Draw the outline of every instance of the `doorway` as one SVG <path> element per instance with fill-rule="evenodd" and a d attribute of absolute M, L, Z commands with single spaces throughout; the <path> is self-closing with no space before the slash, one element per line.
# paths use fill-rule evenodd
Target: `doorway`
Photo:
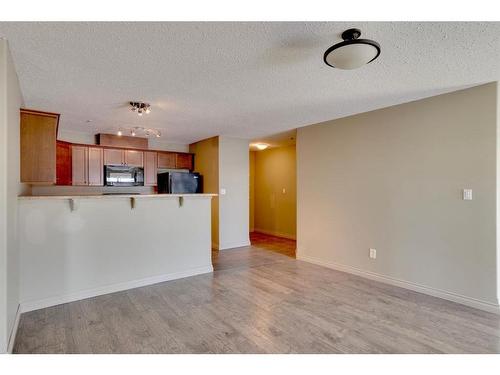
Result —
<path fill-rule="evenodd" d="M 259 141 L 251 144 L 249 159 L 250 206 L 249 213 L 250 240 L 252 245 L 258 247 L 295 257 L 296 241 L 296 158 L 295 131 L 271 137 L 271 142 Z M 268 146 L 263 149 L 257 147 L 263 148 L 264 144 Z M 276 138 L 280 136 L 280 141 Z"/>

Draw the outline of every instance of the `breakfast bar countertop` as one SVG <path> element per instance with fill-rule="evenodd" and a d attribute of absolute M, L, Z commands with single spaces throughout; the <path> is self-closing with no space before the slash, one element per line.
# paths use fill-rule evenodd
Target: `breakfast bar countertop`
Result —
<path fill-rule="evenodd" d="M 23 196 L 19 196 L 18 199 L 23 200 L 28 200 L 51 199 L 57 200 L 66 199 L 106 199 L 129 198 L 135 198 L 139 199 L 150 198 L 176 198 L 180 197 L 201 198 L 214 197 L 218 194 L 204 193 L 197 193 L 195 194 L 99 194 L 77 195 L 32 195 L 34 196 L 27 195 Z"/>

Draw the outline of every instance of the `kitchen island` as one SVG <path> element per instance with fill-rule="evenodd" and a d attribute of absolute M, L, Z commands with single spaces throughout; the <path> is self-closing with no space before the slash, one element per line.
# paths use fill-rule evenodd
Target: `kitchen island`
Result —
<path fill-rule="evenodd" d="M 214 194 L 159 194 L 137 195 L 124 195 L 42 196 L 19 196 L 20 266 L 21 270 L 20 287 L 21 312 L 28 311 L 104 294 L 213 271 L 211 260 L 211 200 Z"/>

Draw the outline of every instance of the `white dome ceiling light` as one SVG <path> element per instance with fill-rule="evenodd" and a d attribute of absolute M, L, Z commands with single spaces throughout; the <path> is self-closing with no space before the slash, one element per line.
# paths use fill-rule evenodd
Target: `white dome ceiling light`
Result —
<path fill-rule="evenodd" d="M 347 30 L 342 33 L 342 42 L 338 43 L 327 49 L 324 55 L 324 62 L 328 65 L 335 68 L 348 70 L 358 68 L 375 60 L 379 55 L 381 50 L 379 44 L 374 41 L 366 39 L 358 39 L 361 35 L 361 30 L 353 28 Z"/>
<path fill-rule="evenodd" d="M 269 146 L 268 144 L 262 143 L 259 143 L 255 144 L 255 146 L 257 149 L 262 151 L 263 150 L 267 149 Z"/>

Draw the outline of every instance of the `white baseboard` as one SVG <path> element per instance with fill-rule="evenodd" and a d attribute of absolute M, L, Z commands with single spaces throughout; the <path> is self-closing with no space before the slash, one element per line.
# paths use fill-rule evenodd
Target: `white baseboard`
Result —
<path fill-rule="evenodd" d="M 19 324 L 21 312 L 20 305 L 18 305 L 18 306 L 14 323 L 9 339 L 7 352 L 11 354 L 13 351 L 14 346 Z"/>
<path fill-rule="evenodd" d="M 218 250 L 227 250 L 235 248 L 250 246 L 250 241 L 249 240 L 242 242 L 225 244 L 223 245 L 219 244 L 219 246 Z"/>
<path fill-rule="evenodd" d="M 299 250 L 297 253 L 297 259 L 336 270 L 352 274 L 369 279 L 396 286 L 429 295 L 451 301 L 471 307 L 496 314 L 500 314 L 500 305 L 486 301 L 481 300 L 450 292 L 395 278 L 364 270 L 350 266 L 332 262 L 326 262 L 316 258 L 300 254 Z"/>
<path fill-rule="evenodd" d="M 296 236 L 280 232 L 267 230 L 259 228 L 254 228 L 253 232 L 266 234 L 278 237 L 287 238 L 287 239 L 296 240 Z"/>
<path fill-rule="evenodd" d="M 68 294 L 37 300 L 21 302 L 20 309 L 21 313 L 58 305 L 84 299 L 121 291 L 159 283 L 172 280 L 213 272 L 213 268 L 211 264 L 206 266 L 152 277 L 119 283 Z"/>

